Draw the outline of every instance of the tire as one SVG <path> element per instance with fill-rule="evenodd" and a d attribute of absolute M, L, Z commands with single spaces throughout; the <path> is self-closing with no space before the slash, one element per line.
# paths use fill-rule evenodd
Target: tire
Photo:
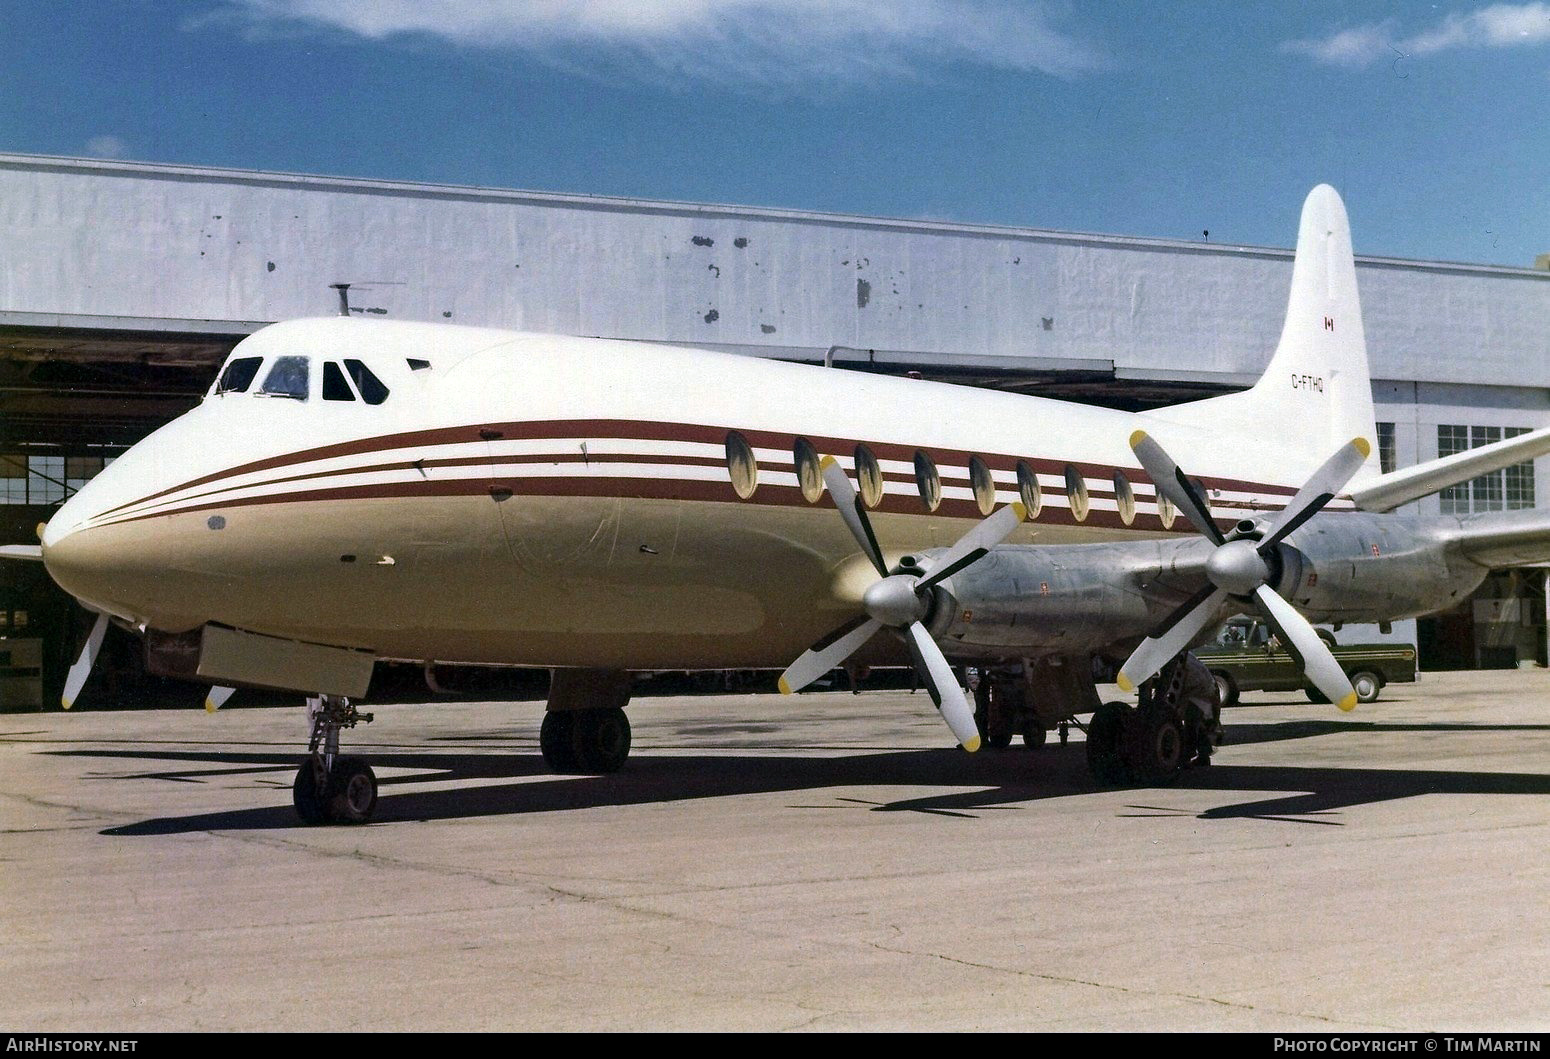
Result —
<path fill-rule="evenodd" d="M 297 815 L 303 823 L 312 826 L 329 823 L 329 806 L 324 796 L 326 792 L 318 788 L 315 769 L 311 760 L 306 760 L 298 769 L 293 785 L 293 802 Z"/>
<path fill-rule="evenodd" d="M 619 708 L 606 708 L 577 712 L 572 742 L 575 752 L 578 771 L 588 774 L 607 774 L 619 771 L 627 759 L 631 743 L 631 728 L 624 710 Z"/>
<path fill-rule="evenodd" d="M 1181 771 L 1185 762 L 1184 739 L 1182 728 L 1177 718 L 1170 712 L 1154 711 L 1140 719 L 1133 748 L 1133 757 L 1129 764 L 1137 782 L 1149 785 L 1165 783 L 1175 778 Z"/>
<path fill-rule="evenodd" d="M 1092 777 L 1100 786 L 1121 786 L 1129 781 L 1129 771 L 1122 754 L 1127 705 L 1120 701 L 1101 704 L 1094 712 L 1087 731 L 1087 762 Z"/>
<path fill-rule="evenodd" d="M 540 749 L 545 763 L 552 772 L 559 774 L 574 774 L 581 771 L 574 745 L 574 733 L 577 714 L 571 711 L 545 712 L 540 732 Z"/>
<path fill-rule="evenodd" d="M 1369 671 L 1359 671 L 1351 676 L 1351 681 L 1359 703 L 1369 703 L 1377 700 L 1382 686 L 1381 678 Z"/>
<path fill-rule="evenodd" d="M 1030 720 L 1023 727 L 1021 731 L 1024 746 L 1031 749 L 1043 747 L 1047 743 L 1048 731 L 1035 720 Z"/>
<path fill-rule="evenodd" d="M 374 813 L 378 797 L 378 786 L 374 772 L 364 760 L 355 757 L 341 756 L 335 759 L 333 771 L 330 776 L 329 816 L 332 823 L 361 824 L 368 822 Z"/>
<path fill-rule="evenodd" d="M 1225 708 L 1237 705 L 1239 698 L 1239 690 L 1231 675 L 1222 671 L 1213 671 L 1212 676 L 1216 686 L 1220 706 Z"/>

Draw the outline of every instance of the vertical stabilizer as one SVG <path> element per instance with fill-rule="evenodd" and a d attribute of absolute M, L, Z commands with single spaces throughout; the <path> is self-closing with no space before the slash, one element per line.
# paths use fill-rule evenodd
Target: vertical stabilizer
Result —
<path fill-rule="evenodd" d="M 1260 381 L 1248 391 L 1188 406 L 1202 410 L 1209 405 L 1213 414 L 1248 429 L 1285 436 L 1318 460 L 1355 438 L 1365 438 L 1374 449 L 1357 480 L 1378 474 L 1376 435 L 1370 378 L 1348 219 L 1339 194 L 1329 185 L 1319 185 L 1310 192 L 1303 206 L 1286 317 L 1276 351 Z"/>

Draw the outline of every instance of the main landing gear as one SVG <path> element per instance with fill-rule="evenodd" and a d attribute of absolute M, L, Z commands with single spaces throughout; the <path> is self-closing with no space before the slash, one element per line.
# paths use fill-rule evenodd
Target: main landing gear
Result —
<path fill-rule="evenodd" d="M 296 811 L 303 822 L 310 825 L 337 823 L 359 824 L 369 821 L 377 804 L 377 782 L 373 771 L 363 759 L 339 754 L 339 730 L 373 720 L 373 714 L 360 712 L 343 696 L 324 695 L 308 700 L 308 712 L 312 721 L 307 760 L 299 767 L 293 786 L 293 799 Z"/>
<path fill-rule="evenodd" d="M 628 756 L 631 743 L 631 728 L 623 708 L 630 698 L 631 674 L 622 671 L 557 669 L 552 671 L 547 709 L 540 732 L 540 748 L 545 762 L 552 771 L 561 774 L 608 774 L 622 768 Z"/>
<path fill-rule="evenodd" d="M 1118 701 L 1101 704 L 1094 712 L 1087 731 L 1087 758 L 1090 772 L 1098 783 L 1105 786 L 1156 785 L 1172 781 L 1184 768 L 1209 766 L 1214 747 L 1222 743 L 1218 689 L 1210 673 L 1193 655 L 1179 655 L 1141 688 L 1137 707 Z"/>

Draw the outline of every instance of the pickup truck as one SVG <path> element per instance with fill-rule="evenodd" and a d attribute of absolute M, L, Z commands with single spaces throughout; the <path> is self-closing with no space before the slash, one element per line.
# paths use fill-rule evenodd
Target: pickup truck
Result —
<path fill-rule="evenodd" d="M 1328 701 L 1306 683 L 1295 661 L 1260 619 L 1249 617 L 1235 617 L 1221 626 L 1214 643 L 1195 649 L 1193 653 L 1214 675 L 1223 707 L 1235 705 L 1241 691 L 1258 690 L 1282 691 L 1302 689 L 1314 703 Z M 1385 684 L 1417 680 L 1416 650 L 1412 644 L 1337 644 L 1333 633 L 1321 627 L 1318 631 L 1349 678 L 1360 702 L 1374 702 Z"/>

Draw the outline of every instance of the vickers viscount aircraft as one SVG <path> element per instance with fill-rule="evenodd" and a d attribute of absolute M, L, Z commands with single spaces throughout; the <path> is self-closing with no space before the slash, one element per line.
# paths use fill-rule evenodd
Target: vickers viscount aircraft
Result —
<path fill-rule="evenodd" d="M 1136 414 L 1032 397 L 649 344 L 341 317 L 278 323 L 238 343 L 200 406 L 139 443 L 68 500 L 43 530 L 41 547 L 4 549 L 11 556 L 42 558 L 55 581 L 101 617 L 65 687 L 66 706 L 79 692 L 110 620 L 142 634 L 151 669 L 212 684 L 212 704 L 235 685 L 288 689 L 311 696 L 311 743 L 294 785 L 295 807 L 306 822 L 365 821 L 376 804 L 376 781 L 367 763 L 337 752 L 378 659 L 549 667 L 553 674 L 540 747 L 556 772 L 617 770 L 628 754 L 631 671 L 785 667 L 780 689 L 793 693 L 843 664 L 912 663 L 959 744 L 974 751 L 982 736 L 952 660 L 984 670 L 978 701 L 1035 735 L 1089 710 L 1088 755 L 1100 780 L 1149 779 L 1177 771 L 1216 720 L 1179 693 L 1190 649 L 1230 612 L 1257 610 L 1298 657 L 1311 686 L 1345 709 L 1356 695 L 1309 621 L 1380 622 L 1434 612 L 1470 593 L 1493 567 L 1550 558 L 1550 517 L 1540 510 L 1427 520 L 1392 513 L 1416 497 L 1550 450 L 1548 429 L 1391 474 L 1379 473 L 1369 375 L 1347 217 L 1337 194 L 1321 185 L 1304 205 L 1284 331 L 1262 379 L 1248 391 Z M 1097 703 L 1092 659 L 1118 661 L 1121 688 L 1140 688 L 1140 706 Z"/>

